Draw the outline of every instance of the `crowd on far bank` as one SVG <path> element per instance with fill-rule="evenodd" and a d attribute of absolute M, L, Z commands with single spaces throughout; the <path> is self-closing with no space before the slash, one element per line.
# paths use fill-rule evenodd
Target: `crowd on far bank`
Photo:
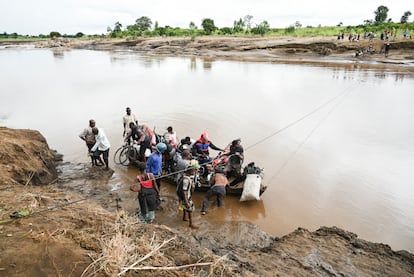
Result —
<path fill-rule="evenodd" d="M 355 52 L 355 57 L 359 57 L 363 56 L 367 54 L 384 54 L 385 57 L 388 57 L 390 52 L 391 46 L 391 41 L 395 41 L 398 38 L 396 29 L 389 30 L 387 29 L 380 33 L 380 41 L 384 41 L 382 45 L 379 49 L 375 49 L 375 45 L 374 45 L 373 41 L 376 36 L 376 34 L 372 32 L 365 32 L 362 37 L 365 40 L 369 40 L 369 44 L 366 48 L 358 47 Z M 354 33 L 350 32 L 348 36 L 348 42 L 358 42 L 362 39 L 360 33 Z M 413 36 L 407 32 L 409 31 L 404 30 L 402 34 L 402 39 L 406 40 L 407 39 L 411 40 Z M 337 35 L 337 40 L 345 40 L 345 35 L 343 32 Z"/>
<path fill-rule="evenodd" d="M 387 29 L 380 33 L 380 40 L 383 41 L 393 40 L 397 40 L 398 36 L 397 33 L 398 33 L 396 29 L 389 30 Z M 350 32 L 347 37 L 348 41 L 351 42 L 356 42 L 360 40 L 361 38 L 361 34 L 360 33 L 356 33 Z M 362 38 L 371 40 L 375 38 L 376 34 L 373 32 L 364 32 L 363 36 Z M 404 30 L 402 33 L 402 39 L 412 39 L 412 34 L 408 34 L 408 30 Z M 337 40 L 344 40 L 345 38 L 345 33 L 343 32 L 339 34 L 338 33 Z"/>

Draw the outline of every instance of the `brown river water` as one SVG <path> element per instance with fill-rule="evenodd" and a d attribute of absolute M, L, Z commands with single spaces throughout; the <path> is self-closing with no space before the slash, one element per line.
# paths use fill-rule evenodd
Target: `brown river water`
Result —
<path fill-rule="evenodd" d="M 38 129 L 47 139 L 50 147 L 63 154 L 65 160 L 76 163 L 88 161 L 85 144 L 77 137 L 92 117 L 106 132 L 112 145 L 111 154 L 122 145 L 122 118 L 128 105 L 141 122 L 156 128 L 157 132 L 164 133 L 167 126 L 173 126 L 179 137 L 189 136 L 196 138 L 204 131 L 208 131 L 214 144 L 223 147 L 233 139 L 240 138 L 245 149 L 245 164 L 252 161 L 264 169 L 264 181 L 268 188 L 258 202 L 239 202 L 237 197 L 226 196 L 224 209 L 211 208 L 209 215 L 202 217 L 196 212 L 196 220 L 214 227 L 225 221 L 247 221 L 258 225 L 265 231 L 276 236 L 282 236 L 301 226 L 312 231 L 322 226 L 337 226 L 355 233 L 364 239 L 388 244 L 395 250 L 404 249 L 414 252 L 414 75 L 403 67 L 376 69 L 361 69 L 357 63 L 345 63 L 341 65 L 298 65 L 176 58 L 145 57 L 129 52 L 100 52 L 77 50 L 65 52 L 31 49 L 1 49 L 0 54 L 0 125 L 12 128 Z M 135 199 L 126 189 L 139 170 L 115 165 L 111 156 L 110 165 L 115 171 L 109 185 L 113 190 L 125 190 L 123 194 L 131 204 L 127 205 L 132 213 Z M 166 206 L 159 222 L 174 226 L 178 218 L 164 215 L 176 207 L 171 204 Z M 162 193 L 169 203 L 174 203 L 175 191 L 172 185 L 163 182 Z M 197 193 L 195 197 L 196 207 L 200 208 L 203 193 Z"/>

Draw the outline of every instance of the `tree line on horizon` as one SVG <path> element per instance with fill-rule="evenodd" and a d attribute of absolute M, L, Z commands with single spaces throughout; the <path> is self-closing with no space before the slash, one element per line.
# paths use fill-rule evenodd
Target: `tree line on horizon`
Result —
<path fill-rule="evenodd" d="M 124 27 L 120 22 L 116 22 L 113 27 L 107 27 L 107 33 L 100 35 L 93 35 L 88 37 L 109 37 L 113 38 L 136 37 L 143 36 L 147 37 L 156 36 L 189 36 L 194 37 L 204 35 L 256 35 L 263 36 L 268 35 L 281 36 L 286 35 L 295 36 L 315 36 L 320 35 L 327 36 L 336 35 L 339 33 L 346 33 L 369 32 L 377 33 L 388 29 L 404 29 L 408 31 L 414 31 L 414 22 L 409 22 L 409 18 L 413 14 L 409 11 L 404 12 L 399 23 L 394 22 L 388 16 L 389 8 L 381 4 L 374 12 L 376 18 L 364 20 L 362 25 L 344 27 L 341 21 L 335 26 L 322 27 L 321 25 L 316 27 L 310 26 L 303 27 L 299 20 L 285 28 L 270 28 L 269 24 L 266 20 L 258 24 L 253 24 L 253 15 L 247 15 L 234 21 L 232 27 L 226 27 L 220 28 L 216 27 L 213 19 L 209 18 L 202 19 L 200 30 L 194 22 L 189 22 L 189 27 L 185 29 L 177 27 L 166 26 L 161 27 L 156 20 L 154 24 L 148 16 L 142 16 L 135 20 L 134 24 Z M 68 38 L 80 38 L 85 36 L 81 31 L 73 35 L 61 34 L 55 30 L 46 35 L 41 34 L 37 36 L 23 36 L 16 33 L 8 34 L 5 32 L 0 34 L 0 38 L 36 37 L 41 38 L 63 37 Z"/>

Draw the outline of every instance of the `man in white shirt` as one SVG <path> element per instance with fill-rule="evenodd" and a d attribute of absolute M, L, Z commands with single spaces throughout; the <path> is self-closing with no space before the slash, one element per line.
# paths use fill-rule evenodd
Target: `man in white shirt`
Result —
<path fill-rule="evenodd" d="M 109 163 L 108 159 L 110 146 L 110 143 L 102 128 L 93 127 L 92 131 L 95 136 L 95 140 L 96 140 L 95 144 L 91 149 L 91 151 L 96 158 L 100 157 L 101 153 L 103 155 L 103 159 L 106 167 L 105 168 L 107 171 L 109 168 Z"/>
<path fill-rule="evenodd" d="M 167 143 L 173 146 L 173 148 L 177 148 L 177 137 L 176 133 L 170 125 L 166 130 L 168 131 L 164 134 L 164 137 Z"/>
<path fill-rule="evenodd" d="M 124 126 L 123 137 L 124 137 L 129 134 L 131 130 L 130 127 L 129 128 L 131 122 L 138 126 L 138 121 L 135 115 L 131 113 L 131 110 L 128 106 L 126 109 L 126 114 L 127 115 L 123 116 L 123 128 Z"/>
<path fill-rule="evenodd" d="M 92 131 L 92 130 L 96 125 L 96 124 L 95 120 L 91 119 L 90 121 L 89 119 L 89 126 L 83 130 L 83 132 L 79 134 L 79 137 L 83 140 L 84 140 L 88 149 L 88 153 L 90 154 L 91 153 L 91 149 L 95 144 L 95 136 Z M 92 165 L 103 165 L 103 163 L 100 157 L 99 156 L 97 160 L 92 154 L 91 157 Z M 98 162 L 99 160 L 99 164 Z"/>

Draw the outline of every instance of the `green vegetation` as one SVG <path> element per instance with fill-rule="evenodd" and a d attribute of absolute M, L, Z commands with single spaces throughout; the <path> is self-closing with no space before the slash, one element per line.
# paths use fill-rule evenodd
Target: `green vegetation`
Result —
<path fill-rule="evenodd" d="M 407 11 L 402 15 L 399 23 L 393 22 L 390 18 L 387 20 L 389 10 L 388 7 L 381 5 L 373 12 L 375 19 L 367 19 L 363 21 L 363 24 L 355 26 L 344 26 L 342 22 L 334 26 L 310 26 L 302 27 L 302 25 L 298 20 L 285 28 L 272 28 L 266 20 L 258 24 L 253 24 L 253 15 L 247 15 L 234 21 L 233 26 L 229 27 L 217 28 L 212 18 L 202 18 L 200 30 L 194 22 L 189 22 L 189 28 L 172 27 L 167 25 L 163 27 L 159 26 L 157 20 L 154 25 L 148 16 L 142 16 L 135 20 L 134 24 L 124 27 L 120 22 L 116 22 L 112 28 L 108 26 L 106 34 L 90 36 L 87 37 L 133 38 L 142 37 L 167 36 L 175 37 L 189 36 L 193 38 L 197 36 L 208 35 L 241 36 L 285 36 L 304 37 L 327 36 L 337 36 L 342 33 L 347 34 L 362 34 L 372 32 L 378 36 L 385 31 L 394 30 L 400 38 L 405 30 L 409 35 L 414 33 L 414 22 L 410 22 L 411 11 Z M 72 35 L 61 35 L 58 31 L 53 31 L 46 35 L 41 34 L 37 36 L 25 36 L 14 33 L 9 34 L 5 32 L 0 35 L 0 39 L 13 39 L 56 38 L 60 37 L 67 38 L 77 38 L 86 37 L 82 32 Z"/>

